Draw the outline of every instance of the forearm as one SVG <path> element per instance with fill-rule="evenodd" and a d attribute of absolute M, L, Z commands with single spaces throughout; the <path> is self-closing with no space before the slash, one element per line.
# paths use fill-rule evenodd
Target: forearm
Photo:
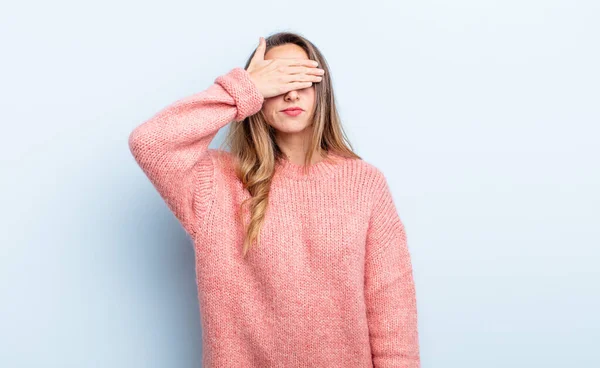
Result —
<path fill-rule="evenodd" d="M 408 254 L 402 251 L 401 241 L 397 241 L 388 245 L 386 249 L 369 260 L 366 269 L 368 276 L 366 282 L 367 290 L 366 295 L 372 357 L 375 368 L 399 367 L 408 368 L 420 368 L 418 335 L 416 295 L 411 266 Z"/>
<path fill-rule="evenodd" d="M 134 129 L 129 138 L 129 145 L 135 158 L 143 163 L 148 164 L 164 155 L 182 159 L 190 164 L 195 161 L 196 156 L 207 150 L 210 143 L 221 127 L 234 120 L 241 119 L 260 110 L 263 100 L 254 88 L 242 68 L 235 68 L 226 74 L 215 79 L 215 83 L 203 91 L 181 99 L 164 108 L 149 119 Z"/>

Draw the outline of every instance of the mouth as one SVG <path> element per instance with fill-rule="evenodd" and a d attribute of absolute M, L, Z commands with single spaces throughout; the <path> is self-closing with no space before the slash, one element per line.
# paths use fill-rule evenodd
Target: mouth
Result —
<path fill-rule="evenodd" d="M 304 110 L 298 107 L 290 107 L 280 111 L 282 112 L 289 116 L 297 116 L 301 114 Z"/>

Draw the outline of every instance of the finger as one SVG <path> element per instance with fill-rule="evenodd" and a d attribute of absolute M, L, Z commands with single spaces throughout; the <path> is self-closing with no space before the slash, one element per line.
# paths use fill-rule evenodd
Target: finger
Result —
<path fill-rule="evenodd" d="M 293 82 L 285 84 L 285 85 L 282 93 L 286 93 L 292 90 L 304 89 L 305 88 L 311 87 L 313 83 L 311 82 Z"/>
<path fill-rule="evenodd" d="M 320 75 L 300 74 L 292 74 L 288 75 L 285 75 L 283 78 L 284 81 L 288 83 L 299 82 L 319 82 L 323 79 Z"/>
<path fill-rule="evenodd" d="M 304 74 L 319 75 L 323 75 L 324 73 L 324 69 L 311 67 L 307 67 L 291 66 L 292 67 L 287 67 L 283 70 L 289 74 Z"/>
<path fill-rule="evenodd" d="M 318 66 L 318 62 L 310 59 L 280 59 L 283 64 L 287 66 L 299 66 L 310 67 L 314 68 L 314 67 Z"/>
<path fill-rule="evenodd" d="M 266 42 L 262 36 L 260 37 L 259 38 L 259 44 L 256 49 L 255 53 L 252 59 L 254 61 L 264 61 L 265 52 L 266 46 Z"/>

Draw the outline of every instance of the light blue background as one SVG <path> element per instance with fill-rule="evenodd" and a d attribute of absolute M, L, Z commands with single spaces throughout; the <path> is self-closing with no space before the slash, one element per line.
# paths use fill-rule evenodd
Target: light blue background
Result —
<path fill-rule="evenodd" d="M 417 288 L 423 368 L 599 367 L 600 194 L 600 128 L 600 4 L 596 1 L 470 1 L 256 2 L 113 1 L 91 2 L 66 1 L 11 3 L 0 10 L 2 139 L 0 294 L 0 367 L 199 367 L 201 363 L 201 331 L 191 241 L 135 163 L 126 143 L 131 130 L 169 103 L 208 87 L 217 76 L 243 64 L 261 37 L 280 30 L 298 31 L 316 43 L 328 59 L 344 126 L 358 154 L 381 169 L 388 178 L 408 236 Z M 222 141 L 224 129 L 213 143 L 215 147 Z"/>

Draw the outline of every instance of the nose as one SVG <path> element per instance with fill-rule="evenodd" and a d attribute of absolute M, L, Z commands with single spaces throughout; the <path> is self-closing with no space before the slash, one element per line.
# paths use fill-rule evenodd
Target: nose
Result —
<path fill-rule="evenodd" d="M 285 100 L 288 101 L 294 101 L 298 99 L 299 95 L 297 91 L 298 90 L 292 90 L 285 94 Z"/>

